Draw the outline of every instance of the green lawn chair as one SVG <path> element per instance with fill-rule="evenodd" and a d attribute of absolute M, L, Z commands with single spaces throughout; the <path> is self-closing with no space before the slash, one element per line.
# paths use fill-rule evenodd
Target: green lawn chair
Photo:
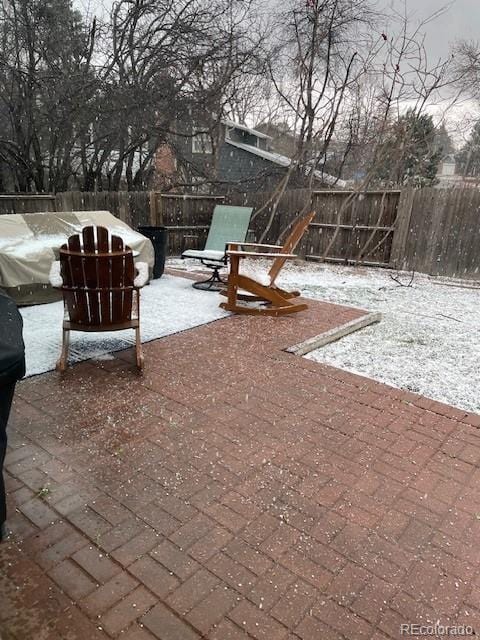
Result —
<path fill-rule="evenodd" d="M 212 276 L 204 281 L 196 282 L 192 285 L 198 289 L 216 291 L 223 289 L 226 283 L 220 277 L 219 270 L 227 265 L 226 245 L 231 242 L 245 242 L 253 208 L 236 206 L 217 205 L 214 210 L 205 248 L 201 250 L 187 250 L 182 253 L 182 259 L 191 258 L 200 260 L 202 264 L 213 271 Z"/>

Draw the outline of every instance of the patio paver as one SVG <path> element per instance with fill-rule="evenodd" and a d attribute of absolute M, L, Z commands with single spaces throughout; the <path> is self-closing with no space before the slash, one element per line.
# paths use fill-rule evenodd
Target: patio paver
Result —
<path fill-rule="evenodd" d="M 0 626 L 8 638 L 50 640 L 123 638 L 127 640 L 238 640 L 399 639 L 401 623 L 472 625 L 480 633 L 480 417 L 367 379 L 285 353 L 282 349 L 361 315 L 360 311 L 313 301 L 309 312 L 285 319 L 232 317 L 145 345 L 146 369 L 142 379 L 128 365 L 132 355 L 124 351 L 111 360 L 78 364 L 61 378 L 53 372 L 20 383 L 10 424 L 10 446 L 6 466 L 13 540 L 0 546 Z"/>

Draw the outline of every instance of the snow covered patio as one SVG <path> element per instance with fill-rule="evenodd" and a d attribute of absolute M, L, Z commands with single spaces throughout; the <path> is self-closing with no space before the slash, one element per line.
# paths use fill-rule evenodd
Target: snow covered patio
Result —
<path fill-rule="evenodd" d="M 153 280 L 141 290 L 142 342 L 146 342 L 204 324 L 226 316 L 226 312 L 219 308 L 220 295 L 208 295 L 194 289 L 188 279 L 165 275 L 161 279 Z M 63 302 L 59 302 L 20 308 L 24 323 L 27 376 L 38 374 L 53 370 L 61 348 L 61 330 L 63 314 Z M 73 331 L 69 359 L 70 363 L 91 359 L 111 359 L 111 353 L 134 346 L 135 338 L 131 331 L 122 331 L 87 334 Z"/>
<path fill-rule="evenodd" d="M 147 343 L 145 375 L 140 378 L 131 367 L 131 350 L 115 353 L 112 359 L 82 362 L 70 368 L 62 378 L 54 371 L 20 382 L 10 425 L 10 447 L 6 466 L 13 539 L 0 547 L 0 626 L 11 640 L 74 640 L 120 638 L 127 640 L 343 640 L 401 638 L 401 624 L 467 625 L 480 630 L 480 472 L 480 416 L 284 351 L 289 346 L 362 316 L 364 311 L 313 300 L 308 311 L 289 318 L 230 317 Z M 285 272 L 290 283 L 298 275 Z"/>

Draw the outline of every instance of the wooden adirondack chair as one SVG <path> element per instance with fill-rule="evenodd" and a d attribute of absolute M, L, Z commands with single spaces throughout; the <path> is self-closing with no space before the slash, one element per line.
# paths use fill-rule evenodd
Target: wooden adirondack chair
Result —
<path fill-rule="evenodd" d="M 222 293 L 228 297 L 228 301 L 219 305 L 226 310 L 242 314 L 279 316 L 301 311 L 309 307 L 304 303 L 295 303 L 290 300 L 299 296 L 300 292 L 296 291 L 290 292 L 277 287 L 275 283 L 278 276 L 285 263 L 288 259 L 296 257 L 293 252 L 315 216 L 315 212 L 310 212 L 298 221 L 282 246 L 250 243 L 228 243 L 227 254 L 230 259 L 230 272 L 226 291 Z M 257 275 L 253 276 L 242 272 L 241 259 L 246 257 L 253 258 L 266 258 L 273 259 L 273 263 L 264 281 L 260 282 Z M 265 306 L 257 306 L 247 305 L 251 302 L 263 303 Z M 249 247 L 248 251 L 241 250 L 241 247 Z M 239 304 L 239 301 L 245 302 L 248 304 Z"/>
<path fill-rule="evenodd" d="M 143 357 L 140 336 L 140 288 L 148 281 L 148 265 L 139 262 L 135 268 L 132 251 L 119 236 L 109 235 L 107 228 L 90 226 L 84 228 L 81 235 L 74 235 L 69 238 L 67 243 L 60 248 L 60 260 L 52 265 L 50 280 L 53 286 L 60 288 L 63 294 L 65 313 L 63 324 L 63 337 L 61 354 L 57 364 L 57 370 L 64 371 L 67 365 L 70 331 L 101 332 L 134 329 L 136 334 L 136 363 L 139 370 L 143 368 Z M 135 278 L 136 268 L 139 274 Z"/>

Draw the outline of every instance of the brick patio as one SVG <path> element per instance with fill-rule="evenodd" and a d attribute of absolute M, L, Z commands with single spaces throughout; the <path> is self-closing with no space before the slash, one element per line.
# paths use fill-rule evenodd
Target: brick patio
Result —
<path fill-rule="evenodd" d="M 61 378 L 53 372 L 21 382 L 10 424 L 10 448 L 6 466 L 13 540 L 0 546 L 0 626 L 9 640 L 93 640 L 119 637 L 128 640 L 247 640 L 350 640 L 400 638 L 400 623 L 468 624 L 480 630 L 480 417 L 285 353 L 282 349 L 361 315 L 360 311 L 312 301 L 310 311 L 285 319 L 232 317 L 145 345 L 146 374 L 140 379 L 130 365 L 127 351 L 110 361 L 81 363 Z"/>

